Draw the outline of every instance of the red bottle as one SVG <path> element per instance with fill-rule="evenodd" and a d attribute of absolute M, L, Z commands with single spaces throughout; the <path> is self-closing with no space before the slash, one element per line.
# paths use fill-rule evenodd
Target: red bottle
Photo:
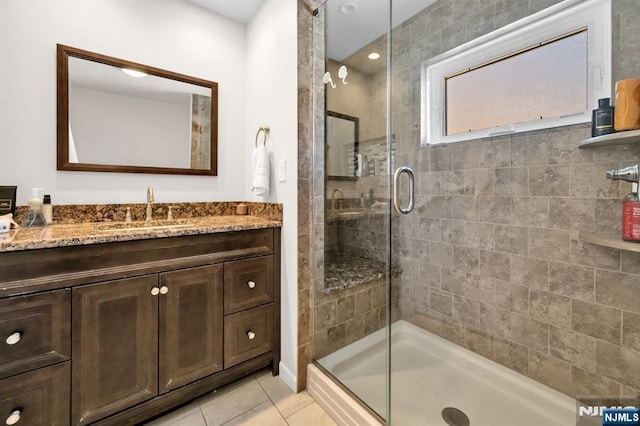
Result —
<path fill-rule="evenodd" d="M 624 241 L 635 242 L 640 242 L 640 200 L 637 192 L 632 192 L 625 197 L 623 201 L 622 233 L 622 237 Z"/>
<path fill-rule="evenodd" d="M 640 199 L 637 192 L 630 192 L 623 200 L 622 225 L 622 239 L 625 241 L 640 243 Z M 607 171 L 607 178 L 614 180 L 623 180 L 633 182 L 635 191 L 638 191 L 639 175 L 640 164 L 618 170 Z"/>

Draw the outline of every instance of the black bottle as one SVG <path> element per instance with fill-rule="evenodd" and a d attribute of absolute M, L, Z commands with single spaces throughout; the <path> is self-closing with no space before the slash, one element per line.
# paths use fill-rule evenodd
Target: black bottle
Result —
<path fill-rule="evenodd" d="M 592 137 L 613 133 L 615 132 L 614 125 L 614 107 L 610 105 L 610 98 L 603 98 L 598 100 L 598 108 L 592 111 Z"/>

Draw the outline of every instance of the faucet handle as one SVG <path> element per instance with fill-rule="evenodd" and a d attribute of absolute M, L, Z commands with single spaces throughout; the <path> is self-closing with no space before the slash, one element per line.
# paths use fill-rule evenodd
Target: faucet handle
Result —
<path fill-rule="evenodd" d="M 172 207 L 174 206 L 168 206 L 168 209 L 167 220 L 173 220 L 173 216 Z"/>
<path fill-rule="evenodd" d="M 153 188 L 150 185 L 147 189 L 147 202 L 154 202 Z"/>

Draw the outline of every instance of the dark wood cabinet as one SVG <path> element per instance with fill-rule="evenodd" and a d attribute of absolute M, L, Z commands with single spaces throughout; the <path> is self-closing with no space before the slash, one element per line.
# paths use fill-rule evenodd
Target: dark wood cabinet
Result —
<path fill-rule="evenodd" d="M 0 277 L 0 389 L 0 416 L 20 416 L 20 424 L 39 425 L 135 425 L 268 365 L 276 375 L 280 358 L 280 228 L 263 229 L 37 250 L 0 254 L 0 269 L 8 272 Z"/>
<path fill-rule="evenodd" d="M 59 291 L 41 293 L 34 295 L 0 299 L 0 366 L 0 378 L 69 359 L 71 355 L 70 335 L 70 327 L 69 290 L 57 290 Z"/>
<path fill-rule="evenodd" d="M 70 424 L 69 407 L 70 372 L 69 361 L 0 380 L 0 423 L 10 425 L 49 426 L 62 426 Z"/>
<path fill-rule="evenodd" d="M 160 297 L 159 356 L 159 392 L 163 393 L 219 371 L 223 370 L 223 264 L 164 273 L 160 275 L 161 293 Z"/>
<path fill-rule="evenodd" d="M 158 296 L 151 293 L 158 289 L 157 274 L 73 288 L 72 300 L 73 322 L 72 413 L 73 424 L 84 425 L 105 417 L 148 400 L 157 395 L 158 383 L 157 357 L 158 351 Z"/>

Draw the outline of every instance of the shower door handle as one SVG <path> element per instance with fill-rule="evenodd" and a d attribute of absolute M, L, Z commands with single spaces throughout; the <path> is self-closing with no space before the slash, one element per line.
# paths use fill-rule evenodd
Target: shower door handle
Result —
<path fill-rule="evenodd" d="M 403 166 L 398 168 L 394 173 L 393 186 L 392 193 L 393 191 L 393 206 L 397 213 L 402 214 L 407 214 L 411 212 L 414 208 L 415 182 L 415 175 L 413 171 L 410 167 Z M 409 202 L 408 206 L 404 208 L 400 206 L 399 195 L 399 186 L 400 176 L 404 173 L 408 174 L 409 180 Z"/>

